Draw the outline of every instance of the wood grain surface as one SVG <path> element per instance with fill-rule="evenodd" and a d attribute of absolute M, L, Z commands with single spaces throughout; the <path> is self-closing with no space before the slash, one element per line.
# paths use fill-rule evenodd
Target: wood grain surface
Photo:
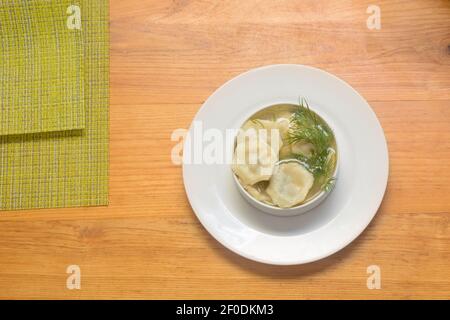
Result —
<path fill-rule="evenodd" d="M 0 298 L 154 298 L 284 298 L 288 299 L 337 298 L 450 298 L 450 1 L 427 0 L 381 1 L 330 1 L 326 0 L 290 1 L 249 0 L 215 1 L 176 0 L 172 1 L 113 0 L 111 10 L 110 206 L 103 207 L 0 212 Z M 361 236 L 345 249 L 324 260 L 305 265 L 285 267 L 269 266 L 246 260 L 225 249 L 206 232 L 195 217 L 185 195 L 180 167 L 171 163 L 170 152 L 175 143 L 170 140 L 171 131 L 178 128 L 187 128 L 202 103 L 222 83 L 248 69 L 273 63 L 298 63 L 322 68 L 346 80 L 367 99 L 376 112 L 385 131 L 390 153 L 390 174 L 387 192 L 375 219 Z M 81 290 L 66 289 L 66 267 L 73 264 L 81 267 Z M 381 30 L 369 30 L 366 26 L 367 8 L 371 3 L 381 7 Z M 373 264 L 381 267 L 381 290 L 368 290 L 366 268 Z"/>

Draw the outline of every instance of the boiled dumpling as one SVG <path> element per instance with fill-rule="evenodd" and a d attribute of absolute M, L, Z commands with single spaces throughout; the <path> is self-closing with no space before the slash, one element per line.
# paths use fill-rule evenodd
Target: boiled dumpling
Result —
<path fill-rule="evenodd" d="M 266 192 L 265 190 L 261 190 L 255 187 L 250 185 L 251 186 L 246 186 L 245 188 L 249 194 L 259 201 L 270 204 L 274 205 L 273 204 L 270 197 Z"/>
<path fill-rule="evenodd" d="M 282 160 L 292 157 L 292 154 L 291 145 L 287 144 L 289 145 L 283 145 L 279 152 L 279 159 Z"/>
<path fill-rule="evenodd" d="M 269 144 L 275 148 L 278 147 L 278 151 L 282 146 L 283 144 L 283 140 L 282 138 L 285 133 L 285 124 L 283 121 L 277 122 L 279 121 L 263 120 L 259 120 L 259 121 L 263 126 L 263 128 L 267 130 L 268 142 Z M 273 136 L 272 135 L 271 135 L 273 131 L 273 133 L 277 139 L 278 144 L 275 146 L 275 142 L 271 140 L 275 137 Z"/>
<path fill-rule="evenodd" d="M 304 201 L 314 182 L 314 177 L 303 165 L 295 161 L 285 162 L 281 163 L 275 167 L 272 177 L 271 177 L 269 185 L 266 190 L 267 194 L 271 197 L 273 203 L 282 208 L 287 208 L 292 207 Z"/>
<path fill-rule="evenodd" d="M 256 131 L 260 137 L 263 136 L 261 133 L 264 132 L 264 136 L 267 141 L 268 144 L 273 148 L 275 152 L 279 151 L 283 144 L 282 136 L 285 124 L 280 122 L 280 123 L 274 121 L 258 119 L 259 120 L 250 120 L 245 123 L 242 128 L 240 135 L 249 133 L 247 131 L 252 129 Z M 273 141 L 271 140 L 276 139 Z"/>
<path fill-rule="evenodd" d="M 308 157 L 311 156 L 314 151 L 314 145 L 310 143 L 300 142 L 296 142 L 291 145 L 291 150 L 293 154 L 302 154 Z"/>
<path fill-rule="evenodd" d="M 278 160 L 278 150 L 274 150 L 264 139 L 258 139 L 258 133 L 254 130 L 250 129 L 245 137 L 238 139 L 238 143 L 235 150 L 232 169 L 242 182 L 244 186 L 251 185 L 261 181 L 265 181 L 269 180 L 273 172 L 275 164 Z"/>
<path fill-rule="evenodd" d="M 287 117 L 280 117 L 276 120 L 276 124 L 280 132 L 281 137 L 284 139 L 287 137 L 289 128 L 290 126 L 290 119 Z"/>

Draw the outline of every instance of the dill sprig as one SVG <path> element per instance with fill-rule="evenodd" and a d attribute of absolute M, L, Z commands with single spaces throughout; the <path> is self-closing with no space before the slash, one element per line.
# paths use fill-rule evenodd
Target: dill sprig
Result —
<path fill-rule="evenodd" d="M 313 145 L 313 149 L 310 155 L 306 155 L 298 153 L 294 155 L 296 159 L 300 161 L 314 176 L 322 185 L 322 189 L 326 191 L 331 190 L 334 184 L 335 180 L 332 176 L 336 158 L 335 151 L 332 147 L 334 136 L 330 128 L 324 122 L 320 120 L 314 112 L 310 109 L 306 99 L 301 98 L 297 109 L 294 113 L 290 120 L 290 127 L 288 133 L 288 143 L 297 143 L 295 142 L 309 143 Z"/>
<path fill-rule="evenodd" d="M 300 98 L 298 109 L 294 113 L 291 119 L 288 139 L 289 143 L 301 142 L 310 143 L 313 145 L 318 154 L 322 154 L 329 148 L 334 137 L 330 128 L 319 120 L 314 112 L 311 111 L 307 102 L 304 98 Z"/>

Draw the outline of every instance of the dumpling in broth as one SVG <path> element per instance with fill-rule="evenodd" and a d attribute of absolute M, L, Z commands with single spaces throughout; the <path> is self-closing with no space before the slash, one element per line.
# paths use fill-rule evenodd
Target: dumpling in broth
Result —
<path fill-rule="evenodd" d="M 273 172 L 274 167 L 279 158 L 278 154 L 278 150 L 274 150 L 267 142 L 267 140 L 259 139 L 256 130 L 251 129 L 247 131 L 247 135 L 241 139 L 239 139 L 235 151 L 232 168 L 234 172 L 240 179 L 244 186 L 248 185 L 252 185 L 258 182 L 269 180 Z"/>
<path fill-rule="evenodd" d="M 263 139 L 267 139 L 267 142 L 277 153 L 283 144 L 282 135 L 288 130 L 285 128 L 286 124 L 284 121 L 282 122 L 266 120 L 259 119 L 257 120 L 250 120 L 245 123 L 242 128 L 244 135 L 250 130 L 255 130 Z"/>
<path fill-rule="evenodd" d="M 273 203 L 282 208 L 290 208 L 304 201 L 314 182 L 314 177 L 303 165 L 296 161 L 292 161 L 288 162 L 283 162 L 276 166 L 270 181 L 269 185 L 266 190 L 267 194 L 271 197 Z"/>
<path fill-rule="evenodd" d="M 234 156 L 232 169 L 240 179 L 244 186 L 251 185 L 261 181 L 268 181 L 272 175 L 275 164 L 279 159 L 279 150 L 283 144 L 278 127 L 274 121 L 259 120 L 257 121 L 248 121 L 243 127 L 237 138 L 237 143 Z"/>
<path fill-rule="evenodd" d="M 248 185 L 250 186 L 245 187 L 245 188 L 249 194 L 259 201 L 273 205 L 273 204 L 270 197 L 266 192 L 265 190 L 262 190 L 254 186 Z"/>
<path fill-rule="evenodd" d="M 278 128 L 283 139 L 287 137 L 289 128 L 290 126 L 290 122 L 289 117 L 279 117 L 275 122 Z"/>

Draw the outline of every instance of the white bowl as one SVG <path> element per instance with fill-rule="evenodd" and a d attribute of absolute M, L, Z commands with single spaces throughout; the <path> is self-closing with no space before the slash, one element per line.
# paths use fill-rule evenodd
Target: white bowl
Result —
<path fill-rule="evenodd" d="M 286 217 L 293 216 L 305 213 L 316 207 L 323 202 L 332 191 L 334 189 L 337 182 L 337 178 L 339 165 L 339 153 L 338 142 L 335 135 L 336 143 L 336 163 L 334 172 L 332 176 L 335 180 L 333 187 L 328 190 L 324 190 L 317 194 L 316 196 L 305 203 L 289 208 L 282 208 L 270 205 L 256 199 L 243 187 L 235 173 L 231 170 L 235 183 L 240 193 L 246 201 L 259 210 L 263 211 L 263 212 L 277 216 Z M 332 120 L 330 119 L 324 119 L 322 115 L 318 111 L 313 108 L 310 109 L 320 116 L 328 125 L 333 133 L 334 135 Z M 288 159 L 279 161 L 279 163 L 294 161 L 296 161 Z M 267 106 L 255 111 L 255 113 L 268 107 Z M 241 126 L 247 121 L 247 119 Z"/>

